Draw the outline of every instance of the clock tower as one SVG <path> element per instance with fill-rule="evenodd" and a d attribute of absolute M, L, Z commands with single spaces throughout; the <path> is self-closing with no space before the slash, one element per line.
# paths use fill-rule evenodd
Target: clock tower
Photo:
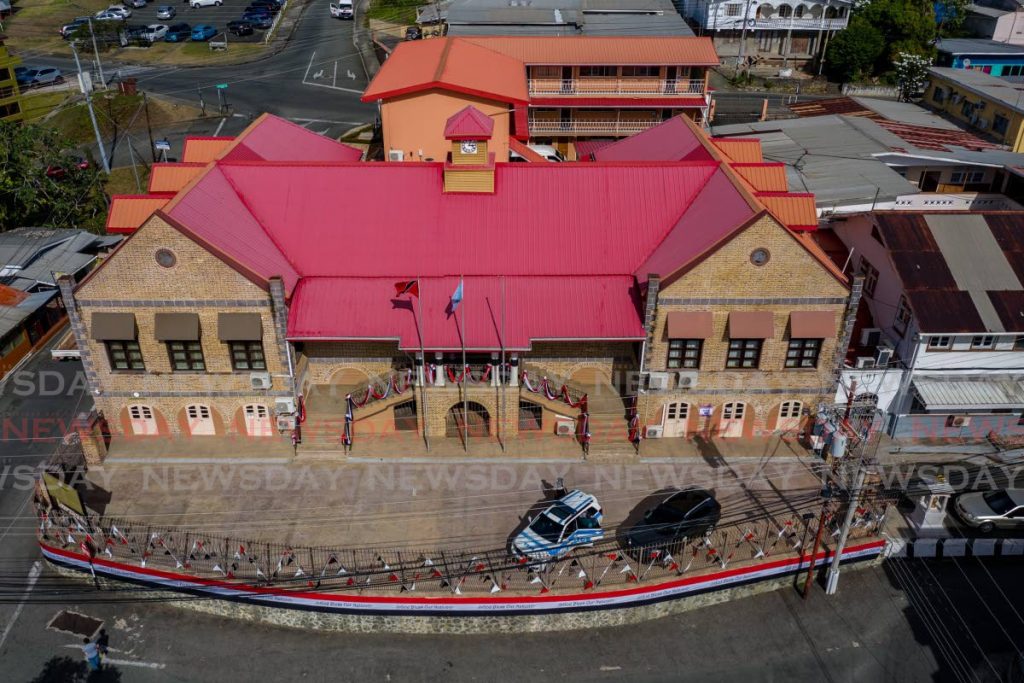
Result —
<path fill-rule="evenodd" d="M 488 146 L 493 135 L 494 121 L 473 106 L 467 106 L 448 119 L 445 128 L 445 137 L 452 144 L 444 167 L 444 192 L 494 192 L 494 175 L 495 161 L 493 152 L 489 151 Z"/>

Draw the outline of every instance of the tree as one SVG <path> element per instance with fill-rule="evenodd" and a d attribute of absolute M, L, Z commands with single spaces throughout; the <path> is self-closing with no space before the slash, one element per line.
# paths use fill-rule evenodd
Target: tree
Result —
<path fill-rule="evenodd" d="M 36 124 L 18 124 L 0 121 L 0 231 L 26 226 L 39 227 L 75 227 L 101 233 L 107 208 L 107 200 L 96 164 L 90 161 L 88 168 L 79 168 L 79 159 L 68 150 L 72 145 L 51 129 Z"/>
<path fill-rule="evenodd" d="M 896 72 L 896 80 L 900 95 L 900 99 L 906 101 L 922 92 L 927 81 L 927 71 L 930 64 L 930 60 L 915 54 L 900 52 L 894 61 Z"/>
<path fill-rule="evenodd" d="M 861 15 L 855 15 L 851 20 L 847 28 L 837 34 L 830 44 L 826 56 L 826 62 L 832 79 L 847 82 L 872 74 L 876 63 L 885 49 L 885 39 L 882 33 Z"/>
<path fill-rule="evenodd" d="M 931 0 L 871 0 L 871 2 L 857 6 L 853 12 L 847 29 L 837 34 L 830 45 L 826 57 L 832 77 L 845 81 L 865 76 L 877 76 L 892 72 L 894 60 L 899 53 L 909 53 L 930 57 L 934 52 L 933 43 L 937 35 L 936 10 Z M 965 0 L 945 0 L 950 7 Z"/>

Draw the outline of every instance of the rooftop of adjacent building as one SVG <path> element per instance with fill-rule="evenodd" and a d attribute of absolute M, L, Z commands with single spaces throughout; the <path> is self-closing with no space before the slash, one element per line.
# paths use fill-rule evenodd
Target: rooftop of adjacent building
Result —
<path fill-rule="evenodd" d="M 453 0 L 443 12 L 448 26 L 448 35 L 555 36 L 593 35 L 598 36 L 694 36 L 692 31 L 670 0 Z"/>
<path fill-rule="evenodd" d="M 930 67 L 929 73 L 965 90 L 990 101 L 999 103 L 1019 114 L 1024 114 L 1024 83 L 1016 83 L 987 74 L 980 70 L 943 67 Z"/>
<path fill-rule="evenodd" d="M 1011 44 L 983 38 L 943 38 L 934 43 L 938 52 L 954 55 L 1005 56 L 1017 56 L 1024 57 L 1024 46 Z M 990 8 L 981 8 L 982 11 Z M 999 10 L 988 10 L 995 12 Z"/>

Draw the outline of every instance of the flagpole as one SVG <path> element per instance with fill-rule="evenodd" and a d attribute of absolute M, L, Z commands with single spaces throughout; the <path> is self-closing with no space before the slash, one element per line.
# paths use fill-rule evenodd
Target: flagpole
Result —
<path fill-rule="evenodd" d="M 462 383 L 464 410 L 464 447 L 467 453 L 469 436 L 468 431 L 468 375 L 466 359 L 465 316 L 465 308 L 462 316 L 460 318 L 461 326 L 461 330 L 463 377 Z M 460 289 L 461 295 L 460 304 L 464 297 L 464 279 L 460 274 Z"/>
<path fill-rule="evenodd" d="M 501 325 L 500 342 L 501 350 L 500 363 L 498 377 L 498 385 L 500 393 L 499 402 L 498 438 L 501 449 L 504 453 L 505 448 L 503 438 L 504 434 L 503 429 L 503 422 L 505 411 L 506 388 L 504 384 L 505 354 L 505 277 L 501 275 Z"/>
<path fill-rule="evenodd" d="M 423 436 L 426 449 L 429 453 L 430 447 L 429 438 L 427 432 L 428 417 L 426 383 L 427 379 L 425 349 L 424 331 L 422 326 L 421 279 L 418 275 L 416 281 L 419 294 L 415 297 L 416 301 L 416 311 L 414 315 L 418 318 L 417 325 L 419 331 L 420 347 L 421 367 L 417 379 L 420 380 L 422 412 L 420 417 L 423 425 Z"/>

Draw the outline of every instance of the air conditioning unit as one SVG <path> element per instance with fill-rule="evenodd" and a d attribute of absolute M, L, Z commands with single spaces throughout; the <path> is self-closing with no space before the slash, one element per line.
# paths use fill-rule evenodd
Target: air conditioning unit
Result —
<path fill-rule="evenodd" d="M 297 409 L 295 399 L 291 397 L 280 397 L 275 399 L 275 412 L 279 415 L 290 415 L 296 413 Z"/>
<path fill-rule="evenodd" d="M 860 344 L 863 346 L 876 346 L 880 343 L 882 332 L 880 328 L 865 328 L 861 330 Z"/>
<path fill-rule="evenodd" d="M 388 155 L 388 160 L 392 162 L 400 162 L 404 160 L 404 151 L 400 150 L 389 150 Z"/>
<path fill-rule="evenodd" d="M 575 420 L 567 417 L 557 417 L 555 424 L 555 434 L 561 436 L 573 436 L 575 433 Z"/>
<path fill-rule="evenodd" d="M 658 438 L 662 438 L 664 433 L 664 427 L 660 425 L 650 425 L 646 427 L 644 434 L 646 439 Z"/>
<path fill-rule="evenodd" d="M 648 388 L 652 390 L 664 390 L 668 389 L 669 381 L 669 373 L 653 372 L 649 374 L 648 384 Z"/>
<path fill-rule="evenodd" d="M 886 341 L 880 344 L 877 349 L 875 361 L 875 367 L 885 367 L 889 365 L 895 352 L 893 347 Z"/>
<path fill-rule="evenodd" d="M 694 371 L 690 371 L 686 372 L 678 372 L 678 378 L 677 389 L 693 389 L 697 387 L 698 381 L 698 372 Z"/>
<path fill-rule="evenodd" d="M 255 372 L 250 374 L 250 380 L 251 388 L 255 390 L 266 390 L 271 388 L 272 384 L 271 375 L 265 372 Z"/>
<path fill-rule="evenodd" d="M 294 430 L 296 427 L 296 417 L 293 415 L 278 415 L 276 419 L 277 429 L 280 431 L 285 431 Z"/>
<path fill-rule="evenodd" d="M 948 427 L 955 427 L 957 428 L 970 426 L 971 421 L 971 417 L 962 415 L 960 416 L 951 416 L 948 418 L 946 423 Z"/>
<path fill-rule="evenodd" d="M 868 369 L 876 367 L 876 358 L 868 356 L 856 357 L 856 363 L 855 367 L 858 369 Z"/>

